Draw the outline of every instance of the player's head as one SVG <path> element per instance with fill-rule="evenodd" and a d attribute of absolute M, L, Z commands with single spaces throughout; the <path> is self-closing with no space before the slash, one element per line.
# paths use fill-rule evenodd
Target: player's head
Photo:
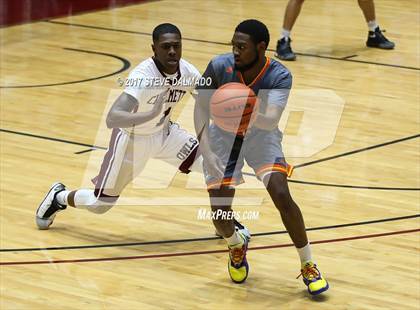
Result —
<path fill-rule="evenodd" d="M 253 67 L 258 61 L 264 57 L 267 47 L 268 47 L 270 38 L 268 29 L 262 22 L 252 19 L 241 22 L 236 28 L 232 40 L 232 45 L 235 62 L 235 68 L 244 71 Z"/>
<path fill-rule="evenodd" d="M 155 27 L 152 34 L 153 40 L 152 49 L 154 53 L 154 57 L 161 63 L 165 72 L 170 74 L 175 73 L 178 69 L 180 59 L 182 55 L 182 51 L 181 32 L 175 25 L 167 23 L 163 23 Z"/>

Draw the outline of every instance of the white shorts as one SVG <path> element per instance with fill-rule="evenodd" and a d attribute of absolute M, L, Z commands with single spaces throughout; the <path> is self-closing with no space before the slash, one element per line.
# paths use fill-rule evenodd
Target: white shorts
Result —
<path fill-rule="evenodd" d="M 131 134 L 124 130 L 117 128 L 113 130 L 108 149 L 104 157 L 99 174 L 99 175 L 92 180 L 95 185 L 95 195 L 97 198 L 102 197 L 118 197 L 125 187 L 130 182 L 141 173 L 150 158 L 160 159 L 179 168 L 181 172 L 188 173 L 197 156 L 198 145 L 198 141 L 195 136 L 191 135 L 185 130 L 180 128 L 178 124 L 172 123 L 169 128 L 169 134 L 162 130 L 156 133 L 145 136 Z"/>

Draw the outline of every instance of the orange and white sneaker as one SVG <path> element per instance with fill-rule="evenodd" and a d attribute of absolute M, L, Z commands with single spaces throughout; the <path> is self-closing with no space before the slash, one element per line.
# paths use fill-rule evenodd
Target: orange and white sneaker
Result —
<path fill-rule="evenodd" d="M 237 283 L 241 283 L 245 281 L 248 275 L 249 270 L 249 266 L 246 258 L 246 254 L 248 247 L 248 239 L 242 233 L 238 232 L 242 240 L 241 244 L 229 247 L 229 255 L 228 268 L 229 274 L 233 282 Z"/>
<path fill-rule="evenodd" d="M 302 265 L 301 274 L 296 278 L 303 277 L 303 283 L 308 287 L 308 292 L 312 295 L 317 295 L 328 290 L 329 286 L 328 282 L 322 276 L 316 265 L 311 260 Z"/>

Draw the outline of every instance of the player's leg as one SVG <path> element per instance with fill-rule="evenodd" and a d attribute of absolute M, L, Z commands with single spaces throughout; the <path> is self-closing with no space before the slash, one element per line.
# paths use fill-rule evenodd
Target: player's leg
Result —
<path fill-rule="evenodd" d="M 208 189 L 212 211 L 214 215 L 212 219 L 214 225 L 219 234 L 224 238 L 232 237 L 235 231 L 234 219 L 227 215 L 234 213 L 231 207 L 235 192 L 234 188 L 225 187 L 221 187 L 221 188 Z"/>
<path fill-rule="evenodd" d="M 234 186 L 243 182 L 241 171 L 244 164 L 242 152 L 243 138 L 236 137 L 221 130 L 215 126 L 210 126 L 209 133 L 212 151 L 219 157 L 225 166 L 225 170 L 223 179 L 218 179 L 205 171 L 205 175 L 212 209 L 213 223 L 219 234 L 226 240 L 229 250 L 228 271 L 233 282 L 237 283 L 241 283 L 245 281 L 248 275 L 249 267 L 246 257 L 246 253 L 248 248 L 248 239 L 241 230 L 236 230 L 233 218 L 232 203 L 235 192 Z"/>
<path fill-rule="evenodd" d="M 119 129 L 115 129 L 112 134 L 108 150 L 104 157 L 99 174 L 99 175 L 92 180 L 95 185 L 95 189 L 87 189 L 67 190 L 62 183 L 55 183 L 42 201 L 36 213 L 36 223 L 40 229 L 48 229 L 58 212 L 65 210 L 68 206 L 80 209 L 84 209 L 97 214 L 103 214 L 113 207 L 118 199 L 120 194 L 125 187 L 139 172 L 139 166 L 136 171 L 132 158 L 133 141 L 127 133 Z M 145 156 L 138 156 L 139 160 Z M 136 161 L 142 163 L 142 160 Z"/>
<path fill-rule="evenodd" d="M 290 37 L 290 33 L 296 21 L 296 20 L 300 13 L 302 5 L 305 0 L 290 0 L 288 3 L 286 8 L 283 22 L 282 35 L 281 39 L 277 41 L 276 54 L 277 57 L 283 60 L 295 60 L 296 56 L 292 50 L 290 44 L 291 40 Z"/>
<path fill-rule="evenodd" d="M 203 173 L 203 159 L 198 150 L 198 141 L 195 136 L 183 129 L 176 123 L 171 123 L 169 127 L 169 134 L 166 138 L 164 144 L 155 158 L 161 159 L 178 168 L 180 172 L 187 174 L 191 171 Z M 237 220 L 233 219 L 236 231 L 238 230 L 245 235 L 249 241 L 251 237 L 249 230 Z M 221 235 L 216 229 L 216 235 L 221 236 Z"/>
<path fill-rule="evenodd" d="M 374 47 L 384 49 L 393 49 L 395 46 L 395 44 L 387 39 L 383 34 L 379 26 L 376 21 L 375 6 L 373 0 L 358 0 L 359 7 L 361 8 L 369 29 L 368 38 L 366 44 L 369 47 Z"/>
<path fill-rule="evenodd" d="M 308 241 L 304 223 L 303 217 L 299 208 L 292 198 L 288 187 L 287 176 L 281 172 L 269 173 L 264 177 L 263 182 L 281 216 L 283 222 L 293 242 L 297 248 L 302 248 L 308 244 Z M 304 259 L 310 260 L 310 256 Z"/>
<path fill-rule="evenodd" d="M 308 291 L 312 294 L 318 294 L 328 289 L 328 282 L 322 277 L 313 261 L 302 214 L 300 209 L 291 196 L 287 181 L 287 177 L 292 174 L 293 168 L 285 161 L 281 146 L 282 134 L 278 129 L 270 132 L 259 131 L 252 137 L 248 141 L 245 146 L 245 157 L 249 165 L 254 169 L 257 176 L 264 184 L 281 216 L 283 222 L 296 248 L 300 258 L 301 264 L 301 272 L 304 278 L 304 282 L 308 287 Z"/>
<path fill-rule="evenodd" d="M 87 189 L 67 190 L 64 184 L 60 183 L 54 183 L 38 208 L 36 214 L 36 223 L 39 229 L 48 229 L 53 222 L 58 212 L 65 210 L 68 206 L 80 209 L 84 209 L 97 214 L 102 214 L 108 211 L 115 204 L 119 197 L 119 194 L 115 195 L 107 195 L 103 193 L 97 195 L 93 189 Z"/>
<path fill-rule="evenodd" d="M 228 272 L 233 282 L 237 283 L 241 283 L 245 281 L 249 272 L 249 265 L 246 256 L 249 240 L 241 230 L 236 230 L 233 218 L 232 201 L 234 197 L 235 191 L 233 187 L 221 185 L 219 188 L 220 182 L 217 188 L 209 188 L 208 190 L 212 211 L 212 220 L 217 232 L 226 240 L 229 249 Z"/>
<path fill-rule="evenodd" d="M 322 276 L 312 258 L 310 244 L 309 244 L 305 228 L 304 220 L 299 207 L 292 198 L 288 187 L 287 176 L 286 174 L 279 172 L 273 172 L 264 176 L 263 181 L 276 207 L 280 213 L 283 222 L 299 254 L 301 262 L 301 274 L 310 294 L 315 295 L 319 294 L 325 291 L 329 288 L 329 284 Z"/>

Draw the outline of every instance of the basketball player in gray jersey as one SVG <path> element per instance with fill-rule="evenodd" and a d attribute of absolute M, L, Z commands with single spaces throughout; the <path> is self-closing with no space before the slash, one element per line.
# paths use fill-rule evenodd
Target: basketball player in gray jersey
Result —
<path fill-rule="evenodd" d="M 216 212 L 221 209 L 226 212 L 232 211 L 231 205 L 235 192 L 235 186 L 243 182 L 241 171 L 245 160 L 254 170 L 258 179 L 264 183 L 297 249 L 301 262 L 301 274 L 310 294 L 316 295 L 328 290 L 329 284 L 322 276 L 312 258 L 303 218 L 299 208 L 292 198 L 288 186 L 287 177 L 291 175 L 293 169 L 285 160 L 281 145 L 282 135 L 277 126 L 286 104 L 292 83 L 291 73 L 282 64 L 264 55 L 269 43 L 269 32 L 264 24 L 256 20 L 245 20 L 236 27 L 232 40 L 233 53 L 217 56 L 209 64 L 203 76 L 212 78 L 212 85 L 198 89 L 198 96 L 195 108 L 195 127 L 200 140 L 200 149 L 203 156 L 206 178 L 212 209 Z M 229 82 L 240 82 L 251 88 L 258 96 L 261 102 L 257 119 L 253 126 L 246 132 L 245 136 L 227 132 L 213 124 L 209 126 L 209 92 Z M 231 279 L 238 284 L 245 281 L 248 275 L 249 268 L 246 256 L 248 241 L 241 233 L 235 230 L 233 221 L 225 218 L 217 218 L 213 221 L 217 230 L 228 243 L 229 253 L 228 269 Z"/>

